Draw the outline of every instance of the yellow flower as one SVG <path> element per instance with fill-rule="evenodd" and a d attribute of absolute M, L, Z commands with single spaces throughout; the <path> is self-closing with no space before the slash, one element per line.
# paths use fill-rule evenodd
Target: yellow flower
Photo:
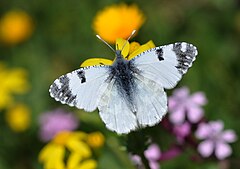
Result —
<path fill-rule="evenodd" d="M 13 103 L 13 99 L 12 94 L 21 94 L 26 92 L 29 87 L 26 78 L 26 72 L 25 70 L 20 68 L 16 68 L 8 70 L 4 65 L 4 64 L 0 62 L 0 97 L 0 110 L 4 108 L 5 108 Z"/>
<path fill-rule="evenodd" d="M 22 104 L 18 104 L 8 110 L 6 114 L 6 120 L 11 129 L 17 132 L 21 132 L 26 130 L 29 127 L 30 123 L 30 111 L 27 106 L 26 106 Z"/>
<path fill-rule="evenodd" d="M 90 133 L 87 137 L 87 142 L 90 146 L 94 148 L 98 148 L 102 146 L 104 143 L 104 137 L 102 133 L 98 132 L 92 132 L 94 133 Z"/>
<path fill-rule="evenodd" d="M 139 54 L 147 50 L 155 47 L 154 43 L 151 40 L 146 43 L 142 45 L 141 45 L 137 42 L 133 42 L 129 44 L 129 42 L 121 38 L 117 38 L 116 43 L 116 49 L 118 50 L 122 50 L 122 52 L 121 53 L 126 60 L 130 60 Z M 92 58 L 84 61 L 80 66 L 80 67 L 84 67 L 98 65 L 110 65 L 114 62 L 112 60 L 100 58 Z M 123 47 L 124 45 L 124 49 Z"/>
<path fill-rule="evenodd" d="M 1 18 L 0 23 L 0 38 L 4 43 L 11 44 L 16 44 L 23 41 L 29 37 L 32 33 L 33 29 L 33 23 L 31 18 L 26 12 L 22 11 L 12 11 L 8 12 Z"/>
<path fill-rule="evenodd" d="M 94 169 L 98 166 L 97 165 L 96 161 L 90 158 L 92 155 L 91 149 L 88 145 L 85 140 L 87 139 L 87 134 L 82 132 L 76 132 L 65 131 L 58 133 L 51 142 L 46 145 L 41 151 L 39 155 L 39 161 L 43 163 L 44 165 L 44 169 Z M 68 154 L 68 156 L 65 155 Z"/>
<path fill-rule="evenodd" d="M 145 20 L 143 13 L 140 10 L 136 5 L 129 5 L 129 6 L 125 4 L 117 4 L 119 5 L 114 5 L 106 7 L 106 8 L 99 12 L 98 13 L 94 19 L 93 24 L 93 28 L 97 34 L 98 34 L 106 41 L 110 43 L 115 43 L 116 39 L 120 37 L 121 38 L 127 39 L 131 34 L 133 30 L 137 30 L 141 27 Z"/>

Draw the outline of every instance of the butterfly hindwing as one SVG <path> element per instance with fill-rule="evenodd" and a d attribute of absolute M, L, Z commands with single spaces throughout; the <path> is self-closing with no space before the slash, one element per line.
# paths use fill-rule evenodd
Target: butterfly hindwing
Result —
<path fill-rule="evenodd" d="M 51 86 L 49 90 L 51 96 L 57 100 L 64 104 L 67 104 L 71 106 L 75 106 L 80 109 L 84 109 L 86 111 L 92 111 L 96 109 L 101 96 L 105 91 L 107 89 L 108 83 L 106 79 L 108 78 L 108 66 L 92 66 L 90 67 L 82 68 L 61 76 L 57 79 L 54 82 Z"/>
<path fill-rule="evenodd" d="M 142 76 L 137 75 L 136 82 L 136 97 L 135 95 L 136 114 L 137 120 L 140 127 L 151 126 L 152 126 L 160 122 L 164 115 L 166 114 L 167 110 L 167 97 L 165 92 L 164 91 L 163 87 L 162 87 L 158 84 L 157 83 Z"/>
<path fill-rule="evenodd" d="M 170 89 L 176 86 L 177 82 L 182 78 L 182 75 L 186 73 L 188 69 L 192 66 L 192 62 L 194 61 L 197 54 L 197 50 L 196 47 L 191 44 L 190 44 L 183 42 L 178 42 L 180 43 L 176 43 L 159 47 L 153 48 L 142 53 L 131 60 L 135 65 L 136 67 L 142 71 L 142 75 L 147 78 L 151 80 L 155 81 L 163 87 L 167 89 Z"/>
<path fill-rule="evenodd" d="M 115 84 L 115 81 L 113 80 L 108 87 L 108 88 L 104 94 L 102 95 L 101 100 L 98 107 L 100 116 L 106 125 L 107 128 L 120 134 L 124 133 L 128 133 L 132 130 L 136 129 L 137 125 L 137 121 L 136 117 L 134 113 L 125 99 L 120 95 L 118 90 Z"/>

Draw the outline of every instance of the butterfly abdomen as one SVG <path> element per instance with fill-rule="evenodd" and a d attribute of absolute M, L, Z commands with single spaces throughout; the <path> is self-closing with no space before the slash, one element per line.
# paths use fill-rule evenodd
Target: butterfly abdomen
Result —
<path fill-rule="evenodd" d="M 114 79 L 115 81 L 115 85 L 118 90 L 119 94 L 127 103 L 131 108 L 133 111 L 134 101 L 134 94 L 136 91 L 136 86 L 135 75 L 133 74 L 139 74 L 140 72 L 132 63 L 122 58 L 121 59 L 117 59 L 113 65 L 110 69 L 110 74 L 109 79 Z"/>

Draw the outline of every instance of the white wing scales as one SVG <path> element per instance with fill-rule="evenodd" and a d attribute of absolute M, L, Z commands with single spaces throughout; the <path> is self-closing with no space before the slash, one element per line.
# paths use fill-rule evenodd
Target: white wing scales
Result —
<path fill-rule="evenodd" d="M 131 60 L 136 66 L 136 67 L 142 71 L 142 75 L 147 78 L 151 80 L 156 81 L 158 84 L 167 89 L 171 89 L 171 88 L 175 87 L 178 82 L 182 77 L 182 75 L 186 73 L 188 69 L 188 68 L 192 66 L 192 62 L 194 61 L 197 54 L 197 50 L 196 47 L 191 44 L 190 44 L 184 42 L 180 43 L 177 43 L 158 47 L 148 50 L 137 56 Z"/>
<path fill-rule="evenodd" d="M 152 126 L 160 122 L 164 115 L 166 114 L 167 110 L 167 99 L 166 94 L 163 89 L 163 88 L 153 81 L 150 80 L 141 76 L 137 76 L 137 81 L 136 79 L 137 85 L 136 102 L 136 106 L 137 112 L 136 114 L 138 123 L 141 127 L 150 126 Z"/>
<path fill-rule="evenodd" d="M 93 66 L 95 67 L 83 68 L 79 69 L 67 74 L 62 76 L 58 79 L 56 79 L 49 89 L 50 95 L 58 101 L 61 101 L 61 103 L 70 105 L 71 106 L 75 106 L 80 109 L 84 109 L 86 111 L 92 111 L 96 109 L 101 96 L 105 91 L 107 88 L 108 84 L 106 80 L 108 76 L 108 67 L 102 66 Z"/>
<path fill-rule="evenodd" d="M 98 107 L 100 116 L 106 125 L 106 127 L 113 131 L 115 131 L 120 134 L 124 133 L 128 133 L 132 130 L 136 129 L 137 125 L 137 121 L 136 117 L 132 111 L 130 109 L 125 101 L 118 93 L 116 86 L 114 86 L 114 81 L 112 81 L 107 90 L 102 96 L 101 100 Z"/>

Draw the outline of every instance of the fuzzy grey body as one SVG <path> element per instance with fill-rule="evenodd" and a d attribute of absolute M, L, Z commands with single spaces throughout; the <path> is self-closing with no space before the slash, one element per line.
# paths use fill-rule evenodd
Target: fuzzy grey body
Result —
<path fill-rule="evenodd" d="M 117 87 L 118 93 L 126 102 L 131 110 L 134 112 L 135 111 L 134 106 L 134 95 L 137 91 L 136 90 L 136 82 L 135 80 L 136 74 L 140 74 L 141 73 L 140 70 L 135 67 L 133 63 L 129 61 L 124 59 L 122 55 L 120 50 L 116 51 L 116 59 L 112 66 L 109 67 L 109 75 L 108 80 L 113 80 L 115 81 L 114 85 Z"/>

